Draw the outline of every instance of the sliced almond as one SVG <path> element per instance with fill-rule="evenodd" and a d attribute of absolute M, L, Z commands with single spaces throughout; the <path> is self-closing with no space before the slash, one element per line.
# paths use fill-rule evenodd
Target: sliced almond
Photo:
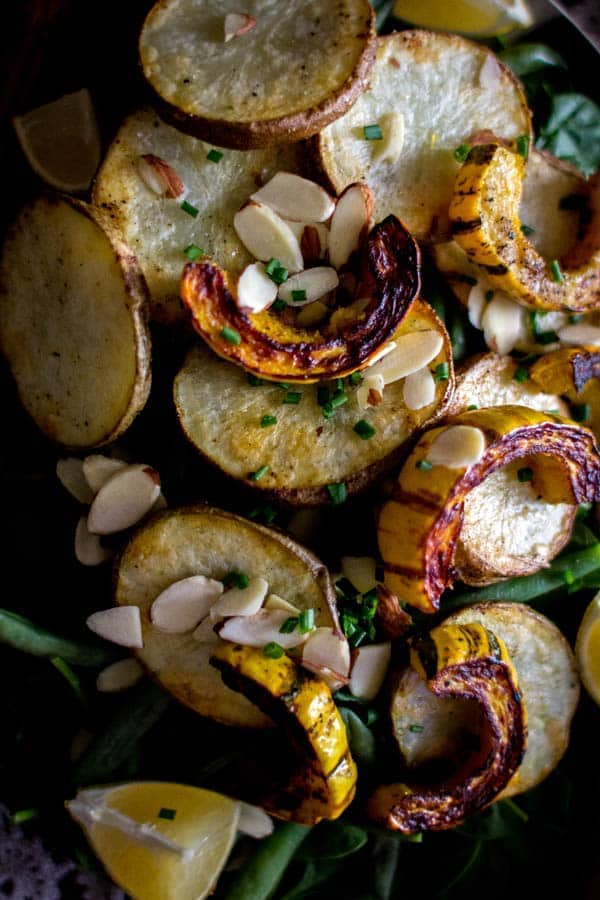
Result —
<path fill-rule="evenodd" d="M 434 465 L 441 465 L 451 468 L 465 468 L 478 462 L 484 454 L 486 446 L 485 435 L 480 429 L 471 426 L 457 425 L 444 429 L 430 447 L 427 456 L 427 460 Z"/>
<path fill-rule="evenodd" d="M 315 327 L 323 322 L 328 316 L 330 311 L 328 306 L 323 302 L 319 300 L 306 305 L 301 308 L 296 319 L 296 324 L 301 328 L 310 328 Z"/>
<path fill-rule="evenodd" d="M 349 684 L 350 692 L 355 696 L 365 700 L 372 700 L 377 696 L 385 678 L 391 658 L 391 642 L 380 643 L 358 648 L 352 667 Z"/>
<path fill-rule="evenodd" d="M 274 610 L 285 611 L 290 616 L 299 616 L 300 610 L 292 604 L 275 594 L 269 594 L 264 603 L 264 608 L 268 610 Z"/>
<path fill-rule="evenodd" d="M 220 640 L 214 629 L 216 624 L 209 615 L 199 624 L 192 634 L 192 638 L 199 643 L 207 643 L 211 644 L 218 643 Z"/>
<path fill-rule="evenodd" d="M 497 90 L 503 73 L 494 53 L 488 53 L 481 67 L 479 74 L 479 82 L 481 87 L 485 90 Z"/>
<path fill-rule="evenodd" d="M 265 262 L 273 258 L 279 260 L 282 266 L 292 273 L 300 272 L 303 268 L 303 261 L 298 240 L 289 225 L 268 206 L 250 201 L 234 216 L 234 226 L 239 238 L 253 256 Z"/>
<path fill-rule="evenodd" d="M 383 115 L 379 121 L 383 136 L 381 140 L 373 142 L 374 146 L 374 158 L 379 162 L 383 162 L 393 164 L 397 162 L 401 154 L 404 145 L 405 137 L 405 119 L 403 114 L 398 112 L 394 112 Z"/>
<path fill-rule="evenodd" d="M 584 345 L 596 346 L 600 345 L 600 327 L 583 323 L 577 324 L 567 325 L 560 329 L 558 336 L 561 342 L 568 345 L 577 346 L 586 346 Z"/>
<path fill-rule="evenodd" d="M 262 578 L 251 578 L 246 588 L 235 587 L 225 591 L 212 607 L 210 611 L 211 618 L 215 621 L 228 616 L 249 616 L 259 612 L 268 591 L 268 583 Z"/>
<path fill-rule="evenodd" d="M 121 646 L 133 648 L 142 648 L 143 644 L 140 609 L 137 605 L 114 607 L 94 613 L 87 618 L 86 624 L 89 629 L 101 637 Z"/>
<path fill-rule="evenodd" d="M 489 289 L 489 285 L 479 280 L 470 290 L 467 301 L 468 315 L 469 320 L 474 327 L 478 329 L 482 329 L 481 318 L 487 303 L 486 294 Z"/>
<path fill-rule="evenodd" d="M 389 341 L 374 354 L 369 361 L 368 367 L 370 368 L 390 354 L 397 346 L 395 341 Z"/>
<path fill-rule="evenodd" d="M 82 504 L 87 504 L 91 503 L 94 497 L 94 493 L 88 483 L 83 472 L 83 461 L 75 457 L 66 457 L 68 458 L 59 459 L 56 465 L 56 473 L 60 482 L 69 493 Z"/>
<path fill-rule="evenodd" d="M 262 808 L 239 801 L 239 810 L 238 831 L 244 834 L 257 839 L 261 839 L 271 834 L 274 829 L 274 824 L 272 819 Z"/>
<path fill-rule="evenodd" d="M 278 294 L 279 298 L 296 307 L 312 303 L 336 288 L 338 284 L 338 275 L 334 268 L 322 266 L 305 270 L 291 277 L 279 287 Z M 294 299 L 293 292 L 301 292 L 305 295 L 303 299 Z"/>
<path fill-rule="evenodd" d="M 148 513 L 160 494 L 160 477 L 157 471 L 146 465 L 129 465 L 110 478 L 96 495 L 89 512 L 87 524 L 90 531 L 97 534 L 109 534 L 123 530 L 135 524 Z"/>
<path fill-rule="evenodd" d="M 300 238 L 300 247 L 305 263 L 313 263 L 325 257 L 328 248 L 329 240 L 329 231 L 327 227 L 320 223 L 304 224 Z"/>
<path fill-rule="evenodd" d="M 510 353 L 520 339 L 526 332 L 526 310 L 504 294 L 498 294 L 485 306 L 481 318 L 481 325 L 486 343 L 489 348 L 503 355 Z"/>
<path fill-rule="evenodd" d="M 229 13 L 225 16 L 224 25 L 224 39 L 226 43 L 235 37 L 241 36 L 249 32 L 255 28 L 257 23 L 255 18 L 245 13 Z"/>
<path fill-rule="evenodd" d="M 341 558 L 341 567 L 342 573 L 360 593 L 365 593 L 376 587 L 376 562 L 374 558 L 370 557 L 355 557 L 347 556 Z"/>
<path fill-rule="evenodd" d="M 331 220 L 329 240 L 329 257 L 332 266 L 337 269 L 347 263 L 352 253 L 360 246 L 367 234 L 371 219 L 373 207 L 373 194 L 366 184 L 357 183 L 348 186 L 339 197 Z"/>
<path fill-rule="evenodd" d="M 124 461 L 112 458 L 99 454 L 94 454 L 86 457 L 83 461 L 83 473 L 91 489 L 95 495 L 112 476 L 127 465 Z"/>
<path fill-rule="evenodd" d="M 440 352 L 443 346 L 443 336 L 437 331 L 416 331 L 396 338 L 396 346 L 392 352 L 369 369 L 371 375 L 382 375 L 385 385 L 392 383 L 417 371 L 430 363 Z"/>
<path fill-rule="evenodd" d="M 256 648 L 263 647 L 270 643 L 275 642 L 285 649 L 291 649 L 305 643 L 309 637 L 308 633 L 301 633 L 298 628 L 288 634 L 280 632 L 281 627 L 290 616 L 286 610 L 261 610 L 253 615 L 235 616 L 227 619 L 219 629 L 219 636 L 225 640 Z"/>
<path fill-rule="evenodd" d="M 159 157 L 152 154 L 143 154 L 138 161 L 138 172 L 143 182 L 153 193 L 166 198 L 175 199 L 181 196 L 184 191 L 184 184 L 171 165 Z"/>
<path fill-rule="evenodd" d="M 435 381 L 430 371 L 427 367 L 423 367 L 405 378 L 403 389 L 403 396 L 404 402 L 408 409 L 413 410 L 419 410 L 433 403 L 435 399 L 436 387 Z"/>
<path fill-rule="evenodd" d="M 100 564 L 111 558 L 113 554 L 111 550 L 104 547 L 101 543 L 99 535 L 90 533 L 87 524 L 87 518 L 84 516 L 79 519 L 76 527 L 74 545 L 75 555 L 77 559 L 82 565 L 89 566 L 95 566 Z"/>
<path fill-rule="evenodd" d="M 267 274 L 263 263 L 255 263 L 247 266 L 242 273 L 237 283 L 237 303 L 239 307 L 252 313 L 258 313 L 270 307 L 277 297 L 277 286 Z"/>
<path fill-rule="evenodd" d="M 330 628 L 320 627 L 311 632 L 302 652 L 302 666 L 317 674 L 332 687 L 346 683 L 350 668 L 350 650 L 346 638 L 340 636 Z"/>
<path fill-rule="evenodd" d="M 285 219 L 306 223 L 323 222 L 330 218 L 335 208 L 335 201 L 324 189 L 314 182 L 292 173 L 286 172 L 278 172 L 267 183 L 251 196 L 253 200 L 268 206 Z"/>
<path fill-rule="evenodd" d="M 108 666 L 99 673 L 96 680 L 96 687 L 99 692 L 108 693 L 116 693 L 131 688 L 142 679 L 144 672 L 143 668 L 137 660 L 131 657 L 116 662 Z"/>
<path fill-rule="evenodd" d="M 223 592 L 223 583 L 200 575 L 185 578 L 173 583 L 158 595 L 150 608 L 150 618 L 154 626 L 159 630 L 166 633 L 181 634 L 195 629 L 202 620 L 207 617 L 211 607 Z"/>
<path fill-rule="evenodd" d="M 311 543 L 316 535 L 321 519 L 321 514 L 318 509 L 305 508 L 296 511 L 292 516 L 288 524 L 287 529 L 298 541 Z"/>
<path fill-rule="evenodd" d="M 357 403 L 360 409 L 366 409 L 370 407 L 380 405 L 383 399 L 384 382 L 383 375 L 366 375 L 357 390 L 356 395 Z"/>

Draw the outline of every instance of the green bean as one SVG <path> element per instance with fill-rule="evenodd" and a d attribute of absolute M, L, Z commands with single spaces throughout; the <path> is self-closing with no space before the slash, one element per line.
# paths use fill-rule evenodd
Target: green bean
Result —
<path fill-rule="evenodd" d="M 294 823 L 285 823 L 278 826 L 272 835 L 260 842 L 250 860 L 239 873 L 226 894 L 225 900 L 265 900 L 275 891 L 289 863 L 300 845 L 310 832 L 310 828 Z"/>
<path fill-rule="evenodd" d="M 33 622 L 11 611 L 0 609 L 0 641 L 18 650 L 40 657 L 57 657 L 71 665 L 90 667 L 101 667 L 115 661 L 118 656 L 118 651 L 110 645 L 86 643 L 70 639 L 44 629 Z"/>

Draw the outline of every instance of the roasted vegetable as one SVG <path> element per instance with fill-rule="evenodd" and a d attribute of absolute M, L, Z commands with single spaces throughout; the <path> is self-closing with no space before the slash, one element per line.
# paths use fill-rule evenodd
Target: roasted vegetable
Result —
<path fill-rule="evenodd" d="M 521 480 L 531 482 L 538 495 L 551 504 L 574 504 L 600 497 L 600 457 L 592 432 L 560 417 L 516 406 L 504 406 L 466 412 L 452 418 L 443 426 L 429 430 L 420 440 L 401 470 L 395 490 L 380 512 L 378 524 L 379 548 L 384 561 L 386 586 L 401 599 L 427 612 L 436 611 L 441 593 L 455 581 L 454 558 L 465 515 L 466 495 L 501 468 L 519 460 L 523 461 Z M 468 465 L 434 465 L 428 457 L 436 457 L 435 443 L 439 440 L 438 449 L 449 441 L 447 433 L 454 429 L 451 439 L 477 438 L 480 448 L 479 458 Z"/>
<path fill-rule="evenodd" d="M 479 624 L 443 625 L 433 630 L 428 637 L 416 641 L 411 648 L 411 665 L 427 682 L 428 689 L 437 697 L 474 701 L 479 706 L 483 723 L 480 745 L 463 767 L 440 783 L 425 787 L 406 784 L 385 785 L 377 789 L 368 803 L 368 815 L 393 829 L 408 834 L 429 830 L 442 830 L 454 827 L 467 817 L 492 802 L 505 787 L 521 762 L 526 747 L 527 731 L 527 718 L 516 674 L 503 641 L 496 634 Z"/>
<path fill-rule="evenodd" d="M 336 623 L 335 598 L 327 570 L 311 553 L 282 534 L 226 512 L 206 507 L 191 507 L 161 513 L 136 532 L 123 552 L 116 571 L 115 600 L 120 605 L 136 604 L 141 608 L 144 646 L 137 652 L 138 658 L 159 683 L 177 699 L 201 714 L 236 726 L 263 727 L 270 723 L 265 715 L 244 697 L 227 689 L 214 669 L 208 665 L 209 658 L 221 640 L 210 634 L 200 643 L 191 633 L 173 634 L 162 632 L 152 626 L 149 613 L 154 600 L 170 584 L 192 575 L 202 575 L 221 580 L 231 571 L 266 579 L 270 590 L 300 609 L 313 608 L 316 625 L 332 626 Z"/>
<path fill-rule="evenodd" d="M 523 231 L 519 211 L 525 163 L 524 156 L 495 143 L 476 145 L 472 148 L 457 177 L 450 209 L 453 236 L 472 261 L 483 267 L 489 282 L 523 304 L 543 310 L 589 311 L 600 307 L 600 176 L 591 180 L 589 218 L 582 237 L 561 260 L 545 260 L 536 250 Z"/>
<path fill-rule="evenodd" d="M 329 691 L 324 682 L 302 669 L 286 655 L 276 660 L 266 658 L 261 650 L 223 643 L 214 652 L 210 662 L 219 669 L 226 684 L 258 705 L 288 736 L 293 764 L 289 781 L 261 799 L 261 805 L 279 817 L 311 826 L 324 818 L 336 819 L 354 798 L 357 773 L 350 751 L 345 726 Z"/>
<path fill-rule="evenodd" d="M 571 404 L 571 416 L 591 428 L 600 441 L 600 348 L 596 347 L 565 348 L 553 352 L 535 362 L 530 370 L 530 378 L 534 384 L 559 393 L 568 399 Z"/>

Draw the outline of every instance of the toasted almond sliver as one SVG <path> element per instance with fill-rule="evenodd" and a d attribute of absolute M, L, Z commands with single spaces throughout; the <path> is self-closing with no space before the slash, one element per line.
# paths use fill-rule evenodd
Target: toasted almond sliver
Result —
<path fill-rule="evenodd" d="M 357 403 L 360 409 L 367 409 L 371 406 L 379 405 L 383 399 L 384 381 L 383 376 L 378 374 L 372 375 L 370 374 L 365 376 L 361 384 L 357 389 L 356 394 Z M 374 403 L 373 401 L 375 397 L 379 397 L 378 402 Z"/>
<path fill-rule="evenodd" d="M 159 630 L 166 633 L 181 634 L 195 629 L 202 620 L 207 616 L 212 605 L 223 594 L 223 583 L 200 575 L 185 578 L 173 583 L 159 594 L 152 604 L 150 611 L 150 618 L 154 626 Z"/>
<path fill-rule="evenodd" d="M 481 88 L 485 90 L 497 90 L 502 76 L 502 71 L 494 53 L 488 53 L 481 67 L 479 75 L 479 83 Z"/>
<path fill-rule="evenodd" d="M 291 649 L 305 643 L 309 637 L 309 633 L 301 633 L 297 628 L 289 633 L 281 633 L 280 629 L 284 623 L 290 616 L 286 610 L 261 610 L 253 615 L 235 616 L 227 619 L 219 629 L 219 636 L 225 640 L 256 648 L 263 647 L 270 643 L 275 642 L 285 649 Z"/>
<path fill-rule="evenodd" d="M 582 323 L 578 324 L 567 325 L 558 331 L 558 336 L 561 342 L 568 345 L 577 346 L 583 346 L 585 345 L 596 346 L 600 345 L 600 327 Z"/>
<path fill-rule="evenodd" d="M 290 616 L 299 616 L 300 610 L 292 604 L 275 594 L 269 594 L 266 599 L 264 605 L 264 609 L 285 611 Z"/>
<path fill-rule="evenodd" d="M 130 688 L 140 681 L 145 671 L 137 660 L 132 657 L 120 660 L 108 666 L 99 673 L 96 680 L 96 687 L 99 692 L 108 693 L 113 693 L 122 691 Z"/>
<path fill-rule="evenodd" d="M 348 186 L 339 197 L 331 220 L 329 240 L 329 252 L 330 262 L 333 267 L 338 269 L 348 261 L 351 255 L 360 245 L 366 236 L 369 228 L 373 206 L 373 198 L 371 190 L 365 184 L 357 183 Z"/>
<path fill-rule="evenodd" d="M 229 13 L 225 16 L 224 25 L 224 38 L 225 42 L 229 42 L 233 37 L 238 37 L 251 31 L 257 24 L 255 18 L 245 13 Z"/>
<path fill-rule="evenodd" d="M 335 208 L 335 203 L 331 196 L 321 187 L 314 182 L 292 173 L 284 172 L 278 172 L 267 183 L 251 196 L 253 200 L 268 206 L 285 219 L 307 223 L 323 222 L 330 218 Z"/>
<path fill-rule="evenodd" d="M 305 263 L 312 263 L 324 258 L 328 249 L 329 237 L 329 229 L 321 223 L 313 223 L 311 224 L 304 224 L 300 238 L 300 247 Z"/>
<path fill-rule="evenodd" d="M 323 266 L 305 270 L 291 277 L 279 287 L 278 297 L 295 307 L 297 307 L 312 303 L 336 288 L 338 284 L 338 276 L 335 269 Z M 299 300 L 294 300 L 292 292 L 303 291 L 306 298 Z"/>
<path fill-rule="evenodd" d="M 318 300 L 314 302 L 303 306 L 300 310 L 296 319 L 296 323 L 301 328 L 310 328 L 315 327 L 324 321 L 327 317 L 330 311 L 328 306 L 323 302 Z"/>
<path fill-rule="evenodd" d="M 477 329 L 481 329 L 481 318 L 486 305 L 486 293 L 489 287 L 486 283 L 479 281 L 470 289 L 467 301 L 468 317 L 471 324 Z"/>
<path fill-rule="evenodd" d="M 175 199 L 181 196 L 184 191 L 184 184 L 171 165 L 159 157 L 152 154 L 145 154 L 138 159 L 138 172 L 142 180 L 153 193 L 166 198 Z"/>
<path fill-rule="evenodd" d="M 89 616 L 86 622 L 87 627 L 102 638 L 122 646 L 133 648 L 143 648 L 140 608 L 136 606 L 119 606 L 96 612 Z"/>
<path fill-rule="evenodd" d="M 373 142 L 374 148 L 374 158 L 379 162 L 383 162 L 393 164 L 397 162 L 401 154 L 404 145 L 405 137 L 405 119 L 403 114 L 398 112 L 394 112 L 383 115 L 379 121 L 383 135 L 383 140 Z"/>
<path fill-rule="evenodd" d="M 348 642 L 345 637 L 341 637 L 330 628 L 320 627 L 311 632 L 302 652 L 302 665 L 306 667 L 327 668 L 344 678 L 348 676 L 350 669 L 350 652 Z"/>
<path fill-rule="evenodd" d="M 160 494 L 160 478 L 157 472 L 149 466 L 141 465 L 129 465 L 111 477 L 100 490 L 93 501 L 88 517 L 88 527 L 91 532 L 98 534 L 110 534 L 128 528 L 135 524 L 150 510 Z"/>
<path fill-rule="evenodd" d="M 437 331 L 429 331 L 417 331 L 395 338 L 396 346 L 393 351 L 370 368 L 370 374 L 382 376 L 386 385 L 392 383 L 417 371 L 430 363 L 440 352 L 443 346 L 443 336 Z"/>
<path fill-rule="evenodd" d="M 434 465 L 441 465 L 451 468 L 465 468 L 478 462 L 484 454 L 486 446 L 485 437 L 481 430 L 472 426 L 456 425 L 443 430 L 430 447 L 427 456 L 427 460 Z"/>
<path fill-rule="evenodd" d="M 126 467 L 127 463 L 121 460 L 112 458 L 99 454 L 94 454 L 86 457 L 83 461 L 83 473 L 91 489 L 95 495 L 106 482 L 118 471 Z"/>
<path fill-rule="evenodd" d="M 374 354 L 369 361 L 368 368 L 370 368 L 390 354 L 397 346 L 395 341 L 389 341 Z"/>
<path fill-rule="evenodd" d="M 60 482 L 69 493 L 82 504 L 88 504 L 92 502 L 94 494 L 87 481 L 83 472 L 83 461 L 75 457 L 66 457 L 68 458 L 59 459 L 56 465 L 56 473 Z"/>
<path fill-rule="evenodd" d="M 435 400 L 436 386 L 435 380 L 430 371 L 427 367 L 423 367 L 405 378 L 403 389 L 403 396 L 404 402 L 408 409 L 413 410 L 419 410 L 429 405 Z"/>
<path fill-rule="evenodd" d="M 240 813 L 238 823 L 238 831 L 246 835 L 259 839 L 266 837 L 274 831 L 274 824 L 271 818 L 262 808 L 239 801 Z"/>
<path fill-rule="evenodd" d="M 84 515 L 78 521 L 75 533 L 74 549 L 76 558 L 82 565 L 89 566 L 95 566 L 100 564 L 111 558 L 113 554 L 111 550 L 102 546 L 99 535 L 91 533 L 88 529 L 87 523 L 87 519 Z"/>
<path fill-rule="evenodd" d="M 349 684 L 350 692 L 355 696 L 367 700 L 372 700 L 378 694 L 386 675 L 389 666 L 391 655 L 391 642 L 380 643 L 358 648 L 352 667 Z"/>
<path fill-rule="evenodd" d="M 341 567 L 342 573 L 360 593 L 365 593 L 376 587 L 376 562 L 374 558 L 370 557 L 355 557 L 347 556 L 341 558 Z"/>
<path fill-rule="evenodd" d="M 303 270 L 303 261 L 298 240 L 289 225 L 269 207 L 250 200 L 234 217 L 234 226 L 239 238 L 253 256 L 265 262 L 275 257 L 291 274 Z"/>
<path fill-rule="evenodd" d="M 237 303 L 239 307 L 252 313 L 258 313 L 270 307 L 277 297 L 277 286 L 267 274 L 263 263 L 255 263 L 247 266 L 242 273 L 237 283 Z"/>
<path fill-rule="evenodd" d="M 249 616 L 259 612 L 268 591 L 268 583 L 262 578 L 251 578 L 246 588 L 231 588 L 221 595 L 211 608 L 210 614 L 213 621 L 229 616 Z"/>
<path fill-rule="evenodd" d="M 526 333 L 526 310 L 506 295 L 498 294 L 486 305 L 481 317 L 481 325 L 486 343 L 489 348 L 503 355 L 508 354 L 514 348 L 520 337 Z"/>

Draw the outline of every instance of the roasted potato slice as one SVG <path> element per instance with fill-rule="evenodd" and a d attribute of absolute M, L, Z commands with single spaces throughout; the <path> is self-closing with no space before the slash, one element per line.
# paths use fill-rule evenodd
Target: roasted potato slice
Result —
<path fill-rule="evenodd" d="M 465 412 L 426 432 L 404 464 L 391 497 L 381 509 L 378 524 L 378 542 L 384 565 L 386 586 L 402 600 L 428 613 L 438 609 L 440 595 L 455 580 L 454 562 L 457 544 L 468 512 L 467 496 L 499 470 L 515 462 L 524 463 L 517 483 L 529 483 L 547 503 L 571 506 L 600 496 L 600 456 L 592 432 L 565 419 L 519 406 L 503 406 Z M 469 463 L 435 464 L 436 447 L 447 444 L 452 431 L 457 442 L 467 436 L 471 450 L 474 442 L 481 452 Z M 475 502 L 473 517 L 475 522 L 481 518 L 486 499 L 485 492 Z M 480 542 L 485 539 L 489 509 L 477 525 Z"/>
<path fill-rule="evenodd" d="M 243 149 L 307 138 L 344 113 L 365 88 L 374 55 L 374 13 L 367 0 L 341 0 L 333 8 L 327 0 L 288 0 L 283 4 L 260 0 L 248 0 L 242 8 L 246 21 L 236 33 L 229 32 L 228 14 L 239 15 L 241 7 L 232 0 L 163 0 L 154 5 L 144 23 L 139 43 L 143 72 L 161 106 L 162 112 L 182 130 L 228 147 Z"/>
<path fill-rule="evenodd" d="M 381 786 L 370 799 L 367 809 L 370 815 L 390 828 L 408 834 L 429 830 L 445 830 L 460 824 L 467 816 L 482 809 L 496 798 L 509 782 L 522 760 L 527 740 L 527 715 L 516 673 L 502 638 L 483 625 L 470 623 L 458 625 L 445 623 L 432 631 L 428 637 L 416 641 L 411 648 L 411 666 L 426 681 L 427 689 L 438 704 L 459 702 L 460 711 L 467 701 L 477 706 L 481 716 L 482 725 L 479 748 L 470 754 L 463 766 L 439 782 L 429 785 L 394 784 Z"/>
<path fill-rule="evenodd" d="M 321 169 L 337 194 L 350 183 L 363 180 L 371 187 L 375 198 L 375 222 L 390 214 L 398 216 L 417 239 L 426 239 L 445 227 L 458 165 L 452 153 L 467 141 L 473 132 L 488 129 L 508 140 L 530 132 L 530 114 L 520 84 L 510 71 L 485 47 L 458 36 L 417 30 L 397 33 L 378 39 L 376 62 L 371 75 L 371 86 L 347 113 L 314 138 L 315 150 Z M 382 132 L 382 139 L 366 139 L 364 127 L 378 124 Z"/>
<path fill-rule="evenodd" d="M 281 170 L 298 172 L 302 151 L 295 144 L 245 152 L 226 150 L 216 164 L 207 157 L 210 146 L 163 123 L 153 110 L 140 109 L 124 121 L 109 149 L 95 182 L 93 196 L 95 204 L 106 210 L 112 221 L 135 252 L 150 290 L 151 314 L 158 321 L 169 323 L 183 320 L 184 316 L 179 297 L 179 285 L 186 258 L 183 250 L 193 243 L 232 274 L 239 274 L 247 264 L 254 261 L 238 238 L 233 226 L 234 215 L 259 186 Z M 179 207 L 181 201 L 158 196 L 142 180 L 138 168 L 140 157 L 151 154 L 168 163 L 183 182 L 187 201 L 200 212 L 195 219 Z"/>
<path fill-rule="evenodd" d="M 46 194 L 26 206 L 7 235 L 0 264 L 0 342 L 11 369 L 23 405 L 39 427 L 52 440 L 77 449 L 90 448 L 113 441 L 126 430 L 145 403 L 150 389 L 150 339 L 146 321 L 147 291 L 135 257 L 94 208 L 70 198 Z"/>
<path fill-rule="evenodd" d="M 558 391 L 568 399 L 571 404 L 573 417 L 590 427 L 600 442 L 600 347 L 582 347 L 580 348 L 566 348 L 551 353 L 535 362 L 530 371 L 530 378 L 534 385 L 542 385 L 547 389 Z"/>
<path fill-rule="evenodd" d="M 198 642 L 190 634 L 169 634 L 155 630 L 150 621 L 149 612 L 154 600 L 170 584 L 192 575 L 203 575 L 220 580 L 231 571 L 243 572 L 250 577 L 262 577 L 269 583 L 269 590 L 301 609 L 313 607 L 316 625 L 332 626 L 336 623 L 335 598 L 326 567 L 308 551 L 283 534 L 223 511 L 207 507 L 190 507 L 162 512 L 134 534 L 118 562 L 115 577 L 115 600 L 118 605 L 139 605 L 141 611 L 144 646 L 136 655 L 153 677 L 178 700 L 201 714 L 232 725 L 262 728 L 270 723 L 267 717 L 245 697 L 226 688 L 216 670 L 209 665 L 209 657 L 222 642 L 216 635 L 212 642 Z"/>
<path fill-rule="evenodd" d="M 357 493 L 395 464 L 407 439 L 414 431 L 443 414 L 452 391 L 451 349 L 445 330 L 430 306 L 417 299 L 401 325 L 397 335 L 433 330 L 443 335 L 444 343 L 441 352 L 430 364 L 431 369 L 446 363 L 449 378 L 436 382 L 434 402 L 420 410 L 410 411 L 403 400 L 403 381 L 386 385 L 381 404 L 361 410 L 357 401 L 357 388 L 346 385 L 348 401 L 337 409 L 331 418 L 325 419 L 318 401 L 318 385 L 299 385 L 300 403 L 285 403 L 287 391 L 272 382 L 253 387 L 242 369 L 220 359 L 205 347 L 196 347 L 189 354 L 175 381 L 174 390 L 175 403 L 182 428 L 189 439 L 203 455 L 232 477 L 245 480 L 249 485 L 274 492 L 282 499 L 298 505 L 314 505 L 330 501 L 326 485 L 344 482 L 349 494 Z M 377 430 L 369 440 L 363 440 L 354 431 L 354 424 L 364 418 Z M 271 428 L 261 428 L 261 420 L 265 414 L 274 415 L 278 421 Z M 269 468 L 258 482 L 250 479 L 250 475 L 265 465 Z"/>

